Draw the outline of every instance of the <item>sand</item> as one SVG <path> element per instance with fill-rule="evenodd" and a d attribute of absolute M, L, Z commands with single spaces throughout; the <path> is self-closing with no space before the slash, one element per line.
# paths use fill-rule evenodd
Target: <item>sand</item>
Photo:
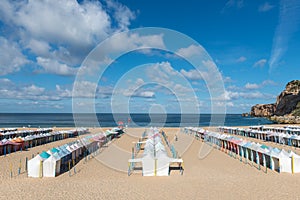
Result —
<path fill-rule="evenodd" d="M 130 157 L 133 144 L 145 129 L 139 128 L 128 129 L 126 134 L 120 138 L 111 142 L 107 147 L 103 148 L 99 155 L 87 161 L 83 160 L 76 165 L 76 174 L 65 173 L 55 178 L 28 178 L 22 167 L 22 174 L 18 176 L 17 171 L 18 164 L 20 160 L 35 153 L 66 143 L 76 139 L 69 139 L 51 143 L 33 148 L 28 151 L 13 153 L 5 157 L 0 155 L 0 161 L 1 165 L 0 172 L 1 184 L 0 182 L 1 192 L 0 199 L 6 199 L 10 197 L 16 199 L 20 198 L 25 199 L 259 199 L 298 199 L 300 195 L 298 188 L 300 181 L 300 174 L 295 174 L 279 173 L 268 170 L 266 174 L 264 170 L 259 170 L 254 166 L 240 162 L 239 159 L 235 159 L 218 150 L 214 149 L 203 159 L 199 159 L 199 149 L 205 149 L 206 144 L 187 135 L 179 134 L 179 128 L 164 128 L 164 130 L 184 160 L 184 166 L 185 170 L 182 176 L 177 173 L 171 173 L 171 176 L 165 177 L 142 177 L 140 173 L 134 173 L 128 177 L 127 172 L 128 165 L 127 161 Z M 9 164 L 13 162 L 15 166 L 13 179 L 9 177 Z M 178 136 L 178 141 L 173 140 L 176 133 Z M 90 129 L 94 132 L 98 132 L 98 129 Z"/>

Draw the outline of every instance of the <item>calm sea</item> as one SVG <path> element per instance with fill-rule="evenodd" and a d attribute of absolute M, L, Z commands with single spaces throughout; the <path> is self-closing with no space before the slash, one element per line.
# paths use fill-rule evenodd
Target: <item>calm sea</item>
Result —
<path fill-rule="evenodd" d="M 247 126 L 265 124 L 272 124 L 272 122 L 264 118 L 248 117 L 243 117 L 239 114 L 216 115 L 206 114 L 197 115 L 193 114 L 121 114 L 109 114 L 105 113 L 91 114 L 78 114 L 74 115 L 70 113 L 0 113 L 0 127 L 54 127 L 52 126 L 61 127 L 72 127 L 76 126 L 93 127 L 110 127 L 117 126 L 118 122 L 121 121 L 125 124 L 129 123 L 129 127 L 136 127 L 140 126 L 144 127 L 148 126 L 171 127 L 200 126 L 210 126 L 208 125 L 217 126 L 221 125 L 232 126 Z M 223 121 L 224 117 L 226 121 Z"/>

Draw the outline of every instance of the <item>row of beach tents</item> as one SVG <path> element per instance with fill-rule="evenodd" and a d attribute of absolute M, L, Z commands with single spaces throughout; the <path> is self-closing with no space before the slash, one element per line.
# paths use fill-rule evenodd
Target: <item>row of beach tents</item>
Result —
<path fill-rule="evenodd" d="M 258 129 L 251 127 L 244 129 L 246 128 L 228 127 L 224 126 L 220 126 L 218 131 L 222 132 L 246 137 L 250 137 L 262 140 L 283 144 L 296 147 L 300 147 L 300 135 L 294 133 L 290 131 L 278 131 L 279 128 L 274 129 L 272 128 L 265 127 L 262 129 Z M 282 130 L 285 128 L 281 128 Z"/>
<path fill-rule="evenodd" d="M 62 140 L 68 138 L 75 137 L 81 134 L 84 134 L 88 132 L 88 129 L 84 128 L 75 128 L 77 129 L 67 130 L 58 131 L 54 132 L 50 131 L 51 132 L 45 131 L 34 131 L 35 134 L 27 134 L 32 132 L 31 131 L 27 131 L 25 136 L 20 136 L 12 138 L 5 138 L 1 140 L 0 141 L 0 156 L 9 154 L 13 152 L 19 151 L 26 150 L 33 147 L 48 143 L 55 141 Z M 14 134 L 10 134 L 11 136 Z"/>
<path fill-rule="evenodd" d="M 145 141 L 141 140 L 137 143 L 145 145 L 144 146 L 143 150 L 144 148 L 143 156 L 140 158 L 133 158 L 128 160 L 129 164 L 128 175 L 130 175 L 131 171 L 132 171 L 135 164 L 136 163 L 142 163 L 142 172 L 143 176 L 169 176 L 170 168 L 170 164 L 173 163 L 182 163 L 183 161 L 182 159 L 172 158 L 168 157 L 167 152 L 163 143 L 160 132 L 157 128 L 153 128 L 151 127 L 146 133 L 146 140 Z"/>
<path fill-rule="evenodd" d="M 0 129 L 0 140 L 5 139 L 6 137 L 6 139 L 18 137 L 26 137 L 28 135 L 41 134 L 45 133 L 49 133 L 53 131 L 53 129 L 51 128 L 40 128 L 35 130 L 29 129 L 31 130 L 18 130 L 17 128 L 13 128 L 11 129 Z"/>
<path fill-rule="evenodd" d="M 239 157 L 246 162 L 256 163 L 259 167 L 262 166 L 278 172 L 296 173 L 300 173 L 300 156 L 292 151 L 286 151 L 283 149 L 275 148 L 257 143 L 248 141 L 231 135 L 212 132 L 210 132 L 201 128 L 193 128 L 192 130 L 196 130 L 198 131 L 193 133 L 199 135 L 207 142 L 213 145 L 222 151 L 224 151 Z M 186 128 L 184 133 L 191 133 L 191 128 Z"/>
<path fill-rule="evenodd" d="M 293 125 L 283 126 L 284 127 L 279 126 L 275 127 L 271 126 L 258 125 L 260 126 L 249 126 L 249 129 L 256 130 L 258 130 L 268 132 L 276 132 L 289 134 L 293 134 L 300 135 L 300 126 Z"/>
<path fill-rule="evenodd" d="M 0 129 L 0 134 L 8 132 L 16 131 L 19 129 L 15 128 L 3 128 L 5 129 Z"/>
<path fill-rule="evenodd" d="M 53 148 L 47 151 L 44 151 L 28 161 L 28 177 L 55 177 L 71 169 L 69 168 L 74 167 L 81 159 L 92 153 L 96 151 L 109 141 L 123 133 L 122 129 L 114 128 L 113 129 L 105 132 L 86 136 L 79 139 L 74 142 L 71 142 L 55 148 Z"/>

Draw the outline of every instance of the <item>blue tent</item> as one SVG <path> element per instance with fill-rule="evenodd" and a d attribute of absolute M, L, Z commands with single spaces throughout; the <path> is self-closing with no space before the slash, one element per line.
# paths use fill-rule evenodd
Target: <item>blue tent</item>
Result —
<path fill-rule="evenodd" d="M 46 159 L 50 157 L 50 153 L 49 155 L 48 153 L 44 151 L 40 154 L 39 155 L 44 159 Z"/>

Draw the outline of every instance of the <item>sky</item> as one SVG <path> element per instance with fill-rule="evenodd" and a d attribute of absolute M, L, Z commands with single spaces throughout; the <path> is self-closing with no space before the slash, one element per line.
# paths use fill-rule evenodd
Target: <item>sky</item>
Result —
<path fill-rule="evenodd" d="M 299 78 L 300 70 L 299 48 L 300 44 L 300 2 L 296 0 L 212 0 L 161 1 L 155 0 L 113 0 L 89 1 L 63 0 L 17 1 L 1 0 L 0 7 L 0 112 L 26 113 L 30 112 L 49 113 L 95 112 L 99 113 L 116 112 L 145 113 L 237 113 L 250 112 L 251 106 L 256 104 L 273 103 L 288 82 Z"/>

